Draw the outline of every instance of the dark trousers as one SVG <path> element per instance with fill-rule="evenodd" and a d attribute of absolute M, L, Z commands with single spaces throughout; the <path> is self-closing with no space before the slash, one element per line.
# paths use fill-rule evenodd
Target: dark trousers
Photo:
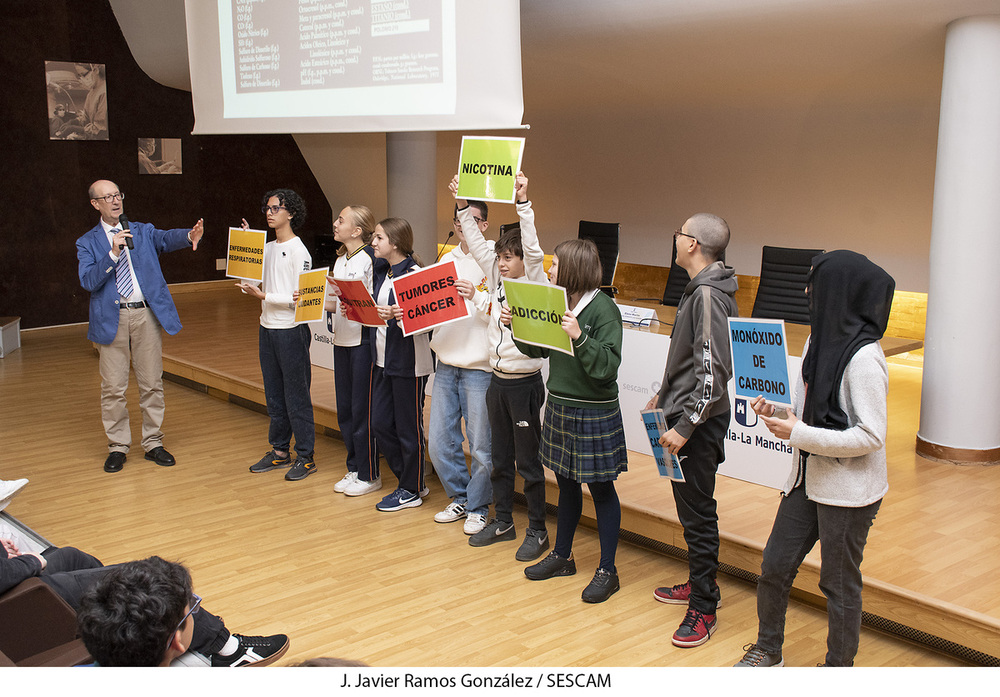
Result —
<path fill-rule="evenodd" d="M 348 347 L 334 346 L 334 371 L 338 425 L 347 450 L 347 470 L 358 473 L 360 480 L 369 481 L 378 478 L 378 453 L 371 424 L 371 406 L 373 371 L 370 344 L 364 343 L 358 346 Z"/>
<path fill-rule="evenodd" d="M 588 487 L 594 503 L 601 550 L 600 568 L 616 574 L 615 560 L 621 521 L 621 510 L 620 503 L 613 481 L 588 482 Z M 581 483 L 556 473 L 559 490 L 559 497 L 556 542 L 553 551 L 563 558 L 570 558 L 573 540 L 582 512 L 583 504 Z"/>
<path fill-rule="evenodd" d="M 715 580 L 717 575 L 719 542 L 717 503 L 714 497 L 715 479 L 719 464 L 725 460 L 724 441 L 730 422 L 730 411 L 708 419 L 696 427 L 691 437 L 677 453 L 686 482 L 671 482 L 678 518 L 682 526 L 689 557 L 689 581 L 691 585 L 689 607 L 705 614 L 715 614 L 720 595 Z"/>
<path fill-rule="evenodd" d="M 425 452 L 423 420 L 424 395 L 427 377 L 399 377 L 387 376 L 383 368 L 373 366 L 373 388 L 371 405 L 374 434 L 379 448 L 384 455 L 391 470 L 399 481 L 399 487 L 415 494 L 420 492 L 424 485 Z"/>
<path fill-rule="evenodd" d="M 491 447 L 493 466 L 492 479 L 496 519 L 505 522 L 512 522 L 515 471 L 523 477 L 530 528 L 545 531 L 545 513 L 544 473 L 539 454 L 539 445 L 541 434 L 540 410 L 544 399 L 544 386 L 539 372 L 522 378 L 506 379 L 494 376 L 486 394 L 488 414 L 491 430 Z"/>
<path fill-rule="evenodd" d="M 757 644 L 768 653 L 779 653 L 783 646 L 785 618 L 790 590 L 800 565 L 817 540 L 821 543 L 820 589 L 827 598 L 828 630 L 826 664 L 830 666 L 852 666 L 858 649 L 862 610 L 862 577 L 860 569 L 868 534 L 882 500 L 860 508 L 851 508 L 819 504 L 807 498 L 804 486 L 798 486 L 782 499 L 763 556 L 761 577 L 757 588 L 757 605 L 759 628 Z"/>
<path fill-rule="evenodd" d="M 310 462 L 314 454 L 315 430 L 310 390 L 311 380 L 311 365 L 309 351 L 311 336 L 307 323 L 288 329 L 270 329 L 259 327 L 259 356 L 265 392 L 267 410 L 270 417 L 269 442 L 274 450 L 288 452 L 293 434 L 295 438 L 295 451 L 298 456 Z"/>
<path fill-rule="evenodd" d="M 98 559 L 73 547 L 50 547 L 41 554 L 46 560 L 46 567 L 40 576 L 41 580 L 48 585 L 74 609 L 79 608 L 80 601 L 86 591 L 114 566 L 105 567 Z M 195 621 L 190 649 L 205 654 L 218 653 L 231 635 L 220 618 L 202 608 L 193 615 Z"/>

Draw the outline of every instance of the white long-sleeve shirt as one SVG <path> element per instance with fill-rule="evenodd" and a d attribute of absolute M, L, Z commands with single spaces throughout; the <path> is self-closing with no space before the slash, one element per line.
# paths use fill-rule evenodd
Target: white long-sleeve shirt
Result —
<path fill-rule="evenodd" d="M 311 256 L 301 239 L 297 236 L 283 243 L 274 240 L 265 244 L 262 289 L 266 297 L 261 301 L 262 309 L 259 324 L 268 329 L 288 329 L 294 327 L 295 305 L 292 298 L 292 292 L 298 288 L 298 277 L 300 273 L 311 269 Z"/>

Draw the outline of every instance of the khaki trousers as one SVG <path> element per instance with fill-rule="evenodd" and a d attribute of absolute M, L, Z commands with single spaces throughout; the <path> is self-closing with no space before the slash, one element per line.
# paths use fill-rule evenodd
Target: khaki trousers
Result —
<path fill-rule="evenodd" d="M 131 309 L 121 307 L 118 330 L 112 344 L 98 345 L 100 358 L 102 419 L 111 452 L 128 452 L 132 440 L 126 398 L 130 364 L 134 371 L 140 396 L 140 404 L 143 420 L 141 445 L 146 452 L 162 444 L 162 423 L 164 415 L 164 400 L 162 380 L 162 345 L 161 326 L 150 308 Z"/>

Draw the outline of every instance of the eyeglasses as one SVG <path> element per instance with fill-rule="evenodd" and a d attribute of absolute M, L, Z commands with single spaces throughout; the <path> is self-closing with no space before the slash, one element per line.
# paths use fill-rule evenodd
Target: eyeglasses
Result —
<path fill-rule="evenodd" d="M 184 626 L 188 618 L 196 614 L 199 610 L 202 598 L 196 594 L 192 593 L 188 611 L 182 618 L 175 631 L 180 631 Z"/>
<path fill-rule="evenodd" d="M 275 205 L 271 206 L 263 205 L 261 211 L 265 214 L 269 212 L 276 215 L 279 210 L 289 210 L 284 206 Z"/>
<path fill-rule="evenodd" d="M 681 228 L 679 228 L 673 232 L 673 237 L 676 241 L 677 236 L 685 236 L 690 238 L 700 243 L 700 240 L 694 236 L 683 232 Z"/>
<path fill-rule="evenodd" d="M 473 216 L 474 220 L 477 224 L 484 222 L 484 219 L 476 216 Z M 453 218 L 453 224 L 455 225 L 459 225 L 461 221 L 457 218 Z"/>
<path fill-rule="evenodd" d="M 125 196 L 124 192 L 116 192 L 116 193 L 95 197 L 91 200 L 103 200 L 107 203 L 110 204 L 117 200 L 124 200 Z"/>

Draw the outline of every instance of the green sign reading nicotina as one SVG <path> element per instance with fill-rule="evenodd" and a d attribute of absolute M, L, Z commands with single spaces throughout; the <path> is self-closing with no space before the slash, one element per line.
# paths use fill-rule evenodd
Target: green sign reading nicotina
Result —
<path fill-rule="evenodd" d="M 524 138 L 511 138 L 463 136 L 459 167 L 459 177 L 458 198 L 513 203 L 515 199 L 514 179 L 520 168 L 524 145 Z"/>

